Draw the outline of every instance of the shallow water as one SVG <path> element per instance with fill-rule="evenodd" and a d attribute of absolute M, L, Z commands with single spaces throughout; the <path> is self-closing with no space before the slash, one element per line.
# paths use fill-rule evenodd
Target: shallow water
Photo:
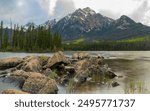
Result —
<path fill-rule="evenodd" d="M 124 77 L 118 78 L 116 78 L 112 81 L 116 81 L 121 85 L 119 86 L 114 88 L 109 85 L 100 85 L 100 84 L 96 82 L 91 83 L 86 83 L 75 88 L 75 90 L 70 92 L 71 91 L 66 90 L 66 88 L 61 86 L 57 86 L 59 87 L 59 93 L 84 93 L 97 94 L 101 93 L 103 94 L 107 93 L 106 94 L 112 93 L 110 94 L 116 94 L 125 93 L 125 90 L 129 90 L 125 87 L 131 82 L 134 81 L 136 85 L 137 84 L 142 84 L 143 93 L 150 93 L 150 51 L 88 51 L 94 56 L 100 54 L 105 57 L 105 61 L 114 72 L 118 75 Z M 52 56 L 52 53 L 14 53 L 4 52 L 6 53 L 0 52 L 0 58 L 15 57 L 24 57 L 30 55 L 43 55 Z M 7 83 L 3 83 L 1 79 L 0 80 L 0 91 L 2 91 L 4 89 L 14 88 L 17 89 L 18 87 L 13 84 Z M 74 51 L 65 52 L 65 53 L 69 58 L 73 52 Z M 135 87 L 135 90 L 139 88 L 137 87 Z M 134 93 L 138 93 L 138 90 L 137 92 Z"/>

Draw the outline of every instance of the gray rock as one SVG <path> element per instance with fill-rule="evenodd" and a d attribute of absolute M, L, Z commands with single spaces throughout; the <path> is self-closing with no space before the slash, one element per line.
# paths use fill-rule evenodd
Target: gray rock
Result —
<path fill-rule="evenodd" d="M 26 58 L 25 58 L 24 62 L 21 64 L 17 66 L 17 68 L 23 70 L 27 72 L 41 72 L 42 70 L 42 64 L 39 58 L 40 57 L 31 56 Z"/>
<path fill-rule="evenodd" d="M 113 86 L 111 87 L 116 87 L 120 85 L 118 82 L 113 81 L 111 85 Z"/>
<path fill-rule="evenodd" d="M 12 72 L 4 78 L 4 82 L 10 83 L 14 83 L 21 88 L 22 88 L 23 85 L 25 81 L 30 75 L 31 73 L 30 72 L 26 72 L 22 70 L 17 70 L 13 72 Z"/>
<path fill-rule="evenodd" d="M 82 59 L 89 58 L 90 57 L 89 53 L 85 52 L 75 52 L 77 53 L 73 53 L 72 58 L 73 59 Z"/>
<path fill-rule="evenodd" d="M 22 62 L 23 62 L 23 59 L 15 57 L 11 58 L 8 58 L 0 59 L 0 70 L 3 70 L 15 67 L 18 65 Z"/>
<path fill-rule="evenodd" d="M 50 79 L 39 73 L 32 73 L 25 82 L 22 89 L 23 91 L 28 92 L 34 94 L 56 94 L 58 90 L 55 80 L 51 79 Z"/>
<path fill-rule="evenodd" d="M 18 90 L 10 89 L 6 89 L 8 90 L 4 90 L 3 89 L 2 94 L 29 94 L 29 93 Z"/>
<path fill-rule="evenodd" d="M 46 66 L 44 67 L 49 68 L 54 68 L 62 64 L 69 64 L 70 63 L 68 59 L 67 59 L 62 51 L 58 51 L 60 52 L 55 53 L 52 57 L 48 59 L 48 62 Z"/>

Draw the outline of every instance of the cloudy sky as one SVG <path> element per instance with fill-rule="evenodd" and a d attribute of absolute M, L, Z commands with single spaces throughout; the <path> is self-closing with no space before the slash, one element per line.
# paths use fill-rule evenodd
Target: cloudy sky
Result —
<path fill-rule="evenodd" d="M 34 22 L 37 24 L 43 23 L 49 19 L 53 19 L 54 18 L 59 19 L 79 8 L 82 8 L 89 7 L 98 12 L 106 16 L 110 17 L 114 19 L 118 19 L 121 15 L 126 15 L 138 22 L 142 22 L 142 23 L 150 26 L 150 0 L 0 0 L 0 20 L 4 20 L 6 24 L 10 24 L 10 20 L 14 23 L 24 24 L 28 22 Z"/>

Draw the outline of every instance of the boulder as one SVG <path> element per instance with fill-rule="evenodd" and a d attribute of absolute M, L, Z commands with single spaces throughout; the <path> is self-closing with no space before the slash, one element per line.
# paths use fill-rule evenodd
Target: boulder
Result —
<path fill-rule="evenodd" d="M 26 72 L 22 70 L 17 70 L 13 72 L 12 72 L 8 75 L 5 77 L 4 82 L 13 83 L 17 84 L 17 87 L 18 85 L 21 89 L 25 81 L 29 76 L 31 73 L 30 72 Z"/>
<path fill-rule="evenodd" d="M 73 59 L 82 59 L 89 58 L 90 57 L 89 53 L 85 52 L 75 52 L 77 53 L 73 53 L 72 58 Z"/>
<path fill-rule="evenodd" d="M 74 65 L 76 73 L 75 80 L 80 83 L 86 82 L 88 78 L 90 78 L 95 75 L 97 76 L 101 76 L 106 77 L 110 79 L 114 78 L 115 77 L 116 77 L 115 73 L 112 72 L 107 65 L 104 65 L 103 58 L 97 57 L 89 57 L 91 58 L 87 58 L 80 60 Z"/>
<path fill-rule="evenodd" d="M 2 94 L 29 94 L 29 93 L 18 90 L 11 89 L 7 89 L 7 90 L 2 91 Z"/>
<path fill-rule="evenodd" d="M 57 80 L 56 81 L 60 79 L 60 78 L 56 72 L 51 70 L 52 69 L 47 68 L 43 73 L 46 77 L 53 79 Z"/>
<path fill-rule="evenodd" d="M 88 69 L 86 70 L 84 70 L 78 71 L 75 77 L 75 82 L 79 83 L 83 83 L 86 82 L 89 77 L 91 77 L 91 74 Z"/>
<path fill-rule="evenodd" d="M 18 66 L 16 67 L 19 69 L 21 69 L 27 72 L 41 72 L 42 70 L 42 65 L 40 64 L 42 64 L 39 58 L 40 57 L 31 56 L 26 58 L 25 58 L 24 62 Z"/>
<path fill-rule="evenodd" d="M 16 70 L 16 68 L 9 68 L 11 69 L 1 70 L 0 71 L 0 79 L 1 77 L 5 77 L 9 75 L 11 75 L 9 74 Z"/>
<path fill-rule="evenodd" d="M 29 76 L 31 72 L 26 72 L 22 70 L 17 70 L 13 72 L 10 74 L 10 77 L 17 77 L 15 78 L 20 77 L 27 79 Z"/>
<path fill-rule="evenodd" d="M 54 68 L 63 63 L 64 64 L 69 64 L 70 63 L 68 59 L 67 59 L 62 51 L 58 51 L 60 52 L 55 53 L 52 57 L 48 59 L 48 64 L 47 62 L 46 68 Z"/>
<path fill-rule="evenodd" d="M 98 67 L 102 67 L 103 63 L 103 61 L 101 59 L 93 57 L 90 58 L 81 60 L 80 59 L 77 63 L 76 61 L 75 68 L 77 71 L 80 70 L 85 70 L 89 68 L 89 69 L 94 66 Z"/>
<path fill-rule="evenodd" d="M 3 70 L 15 67 L 18 65 L 22 62 L 23 62 L 23 59 L 15 57 L 11 58 L 8 58 L 0 59 L 0 70 Z"/>
<path fill-rule="evenodd" d="M 72 66 L 65 66 L 65 67 L 64 71 L 65 69 L 64 74 L 66 74 L 62 76 L 61 79 L 60 83 L 63 85 L 69 84 L 68 83 L 70 80 L 71 79 L 74 77 L 76 72 L 75 73 L 75 68 Z"/>
<path fill-rule="evenodd" d="M 103 74 L 101 70 L 102 66 L 103 68 L 102 61 L 100 58 L 92 57 L 90 58 L 88 58 L 81 60 L 80 59 L 77 63 L 76 61 L 75 68 L 76 73 L 75 80 L 80 83 L 86 82 L 87 78 L 89 78 L 94 74 L 100 74 L 98 75 Z"/>
<path fill-rule="evenodd" d="M 42 55 L 43 56 L 39 56 L 40 62 L 42 66 L 45 66 L 46 65 L 48 60 L 50 57 Z"/>
<path fill-rule="evenodd" d="M 57 93 L 58 90 L 55 80 L 48 78 L 43 75 L 39 73 L 32 73 L 25 82 L 22 89 L 24 90 L 22 91 L 28 92 L 34 94 L 53 94 Z"/>

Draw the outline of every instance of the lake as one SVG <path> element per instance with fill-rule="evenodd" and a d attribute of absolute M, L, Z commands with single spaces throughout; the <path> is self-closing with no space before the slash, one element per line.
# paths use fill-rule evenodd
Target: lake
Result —
<path fill-rule="evenodd" d="M 100 54 L 105 57 L 105 64 L 106 62 L 109 66 L 119 77 L 112 80 L 117 82 L 121 85 L 117 87 L 112 87 L 108 84 L 106 84 L 102 85 L 95 81 L 91 82 L 88 82 L 75 88 L 73 91 L 67 90 L 67 88 L 59 85 L 58 87 L 59 89 L 59 93 L 61 94 L 70 93 L 83 94 L 81 93 L 92 94 L 116 94 L 133 93 L 150 93 L 150 51 L 87 51 L 90 53 L 94 56 L 98 54 Z M 23 57 L 31 55 L 43 55 L 52 56 L 52 53 L 22 53 L 0 52 L 0 58 L 17 57 Z M 4 83 L 2 77 L 0 80 L 0 92 L 5 89 L 9 89 L 11 88 L 18 89 L 18 87 L 16 84 Z M 66 51 L 65 54 L 66 56 L 71 57 L 71 54 L 74 52 L 72 51 Z"/>

